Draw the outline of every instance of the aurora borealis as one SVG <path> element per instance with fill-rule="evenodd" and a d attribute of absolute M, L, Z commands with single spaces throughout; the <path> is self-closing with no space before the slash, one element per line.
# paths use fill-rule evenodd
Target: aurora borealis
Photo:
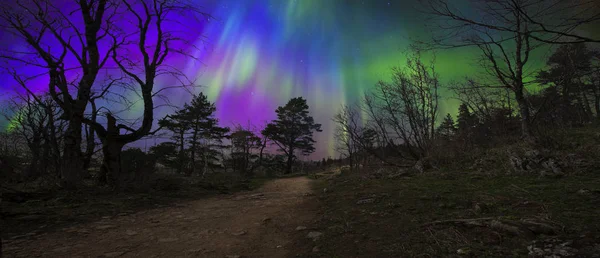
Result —
<path fill-rule="evenodd" d="M 198 54 L 204 65 L 201 69 L 186 68 L 206 87 L 200 89 L 216 102 L 219 120 L 226 125 L 235 122 L 244 124 L 248 121 L 259 126 L 274 118 L 274 110 L 292 97 L 304 96 L 308 101 L 316 121 L 323 124 L 323 133 L 316 133 L 317 147 L 314 157 L 336 156 L 333 138 L 334 124 L 330 121 L 342 104 L 355 102 L 361 98 L 362 94 L 379 80 L 386 77 L 390 67 L 404 64 L 404 49 L 408 46 L 409 38 L 418 35 L 424 27 L 420 22 L 411 1 L 376 1 L 262 0 L 250 1 L 240 0 L 236 1 L 215 1 L 213 5 L 207 5 L 218 21 L 210 23 L 204 34 L 208 39 L 207 48 Z M 439 68 L 444 76 L 452 73 L 461 74 L 460 67 L 448 61 L 452 56 L 438 56 Z"/>
<path fill-rule="evenodd" d="M 423 15 L 415 10 L 418 1 L 389 0 L 195 0 L 199 8 L 215 17 L 209 21 L 197 24 L 186 24 L 187 35 L 195 37 L 195 46 L 181 46 L 182 50 L 197 58 L 198 62 L 178 57 L 167 60 L 201 85 L 194 93 L 203 92 L 217 105 L 217 116 L 223 126 L 250 123 L 259 127 L 275 117 L 275 109 L 294 97 L 305 96 L 316 122 L 322 124 L 323 132 L 314 134 L 318 143 L 312 158 L 335 157 L 333 134 L 334 126 L 331 119 L 342 105 L 359 101 L 364 92 L 373 86 L 378 80 L 386 80 L 391 67 L 404 65 L 404 50 L 408 47 L 411 38 L 427 36 Z M 444 81 L 458 79 L 473 72 L 472 60 L 478 53 L 476 49 L 461 48 L 438 53 L 436 57 L 437 71 Z M 169 91 L 169 100 L 176 105 L 182 105 L 192 98 L 187 91 Z M 454 112 L 455 105 L 446 98 L 442 98 L 440 113 Z M 141 102 L 134 102 L 132 110 L 122 118 L 137 118 L 141 112 Z M 2 91 L 13 91 L 16 87 L 8 76 L 2 74 L 5 84 L 1 85 Z M 38 91 L 43 91 L 47 85 L 42 77 L 31 87 Z M 172 109 L 162 108 L 157 111 L 158 118 L 170 113 Z M 3 46 L 11 42 L 7 35 L 0 35 Z M 158 81 L 160 88 L 172 82 Z"/>

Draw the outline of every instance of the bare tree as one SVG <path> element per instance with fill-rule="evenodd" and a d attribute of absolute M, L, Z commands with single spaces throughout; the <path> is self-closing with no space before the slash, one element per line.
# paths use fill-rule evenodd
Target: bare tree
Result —
<path fill-rule="evenodd" d="M 5 114 L 5 118 L 10 121 L 9 131 L 19 134 L 25 142 L 28 151 L 24 152 L 16 152 L 23 156 L 28 156 L 28 166 L 24 173 L 25 179 L 35 179 L 40 176 L 55 175 L 49 172 L 59 171 L 60 166 L 61 154 L 58 147 L 58 143 L 62 129 L 61 124 L 56 122 L 60 112 L 50 97 L 34 96 L 26 94 L 24 95 L 16 95 L 10 101 L 9 107 L 10 111 Z"/>
<path fill-rule="evenodd" d="M 577 30 L 583 26 L 594 23 L 600 20 L 597 1 L 524 0 L 509 0 L 471 1 L 471 6 L 475 11 L 467 11 L 451 4 L 445 0 L 429 0 L 426 4 L 426 11 L 432 18 L 431 23 L 435 25 L 433 40 L 428 42 L 430 47 L 441 48 L 448 48 L 472 46 L 477 47 L 482 53 L 481 64 L 499 85 L 511 90 L 518 105 L 521 118 L 521 126 L 522 136 L 526 139 L 532 139 L 531 119 L 530 108 L 525 96 L 527 81 L 526 66 L 530 60 L 531 52 L 543 44 L 560 44 L 580 42 L 599 42 L 599 40 L 580 35 Z"/>
<path fill-rule="evenodd" d="M 454 97 L 464 103 L 472 110 L 476 112 L 479 117 L 492 117 L 494 110 L 501 108 L 505 108 L 512 111 L 513 107 L 512 98 L 511 99 L 509 89 L 502 87 L 495 87 L 478 82 L 468 77 L 465 81 L 466 82 L 456 83 L 448 88 L 454 93 Z"/>
<path fill-rule="evenodd" d="M 365 105 L 371 121 L 375 124 L 374 128 L 378 131 L 380 136 L 383 140 L 381 147 L 391 148 L 397 155 L 416 160 L 421 159 L 428 156 L 435 134 L 435 127 L 438 111 L 438 103 L 439 97 L 438 92 L 440 85 L 433 63 L 428 65 L 421 61 L 421 54 L 417 51 L 408 57 L 406 68 L 394 68 L 392 72 L 392 81 L 388 83 L 380 81 L 372 94 L 366 98 Z"/>
<path fill-rule="evenodd" d="M 208 17 L 185 0 L 108 0 L 72 1 L 77 5 L 58 6 L 54 0 L 18 0 L 4 7 L 0 15 L 3 25 L 27 46 L 29 52 L 17 52 L 4 48 L 0 55 L 6 60 L 40 68 L 46 71 L 50 81 L 48 91 L 64 112 L 64 119 L 69 122 L 65 137 L 62 174 L 65 187 L 73 188 L 81 178 L 83 156 L 81 151 L 82 125 L 87 124 L 100 139 L 103 146 L 104 159 L 102 168 L 111 183 L 117 183 L 120 172 L 120 152 L 124 145 L 151 133 L 155 106 L 154 98 L 169 87 L 156 88 L 156 78 L 162 76 L 172 76 L 183 84 L 190 85 L 181 71 L 165 63 L 166 57 L 176 54 L 187 55 L 176 45 L 187 43 L 184 31 L 175 30 L 179 27 L 186 27 L 172 17 L 194 21 L 199 17 Z M 117 123 L 116 112 L 107 108 L 105 125 L 84 114 L 90 104 L 95 105 L 95 99 L 103 98 L 110 93 L 117 93 L 116 85 L 126 85 L 138 94 L 143 104 L 143 115 L 135 130 L 133 125 Z M 121 77 L 99 85 L 97 78 L 101 72 L 112 73 L 121 73 Z M 120 130 L 127 130 L 126 134 L 121 134 Z"/>
<path fill-rule="evenodd" d="M 25 53 L 4 49 L 0 55 L 9 61 L 18 62 L 45 70 L 49 78 L 49 92 L 64 112 L 64 119 L 68 121 L 68 126 L 66 131 L 61 172 L 63 183 L 66 188 L 74 188 L 81 179 L 82 162 L 81 143 L 84 112 L 89 101 L 91 90 L 98 73 L 108 60 L 108 54 L 101 58 L 99 44 L 107 35 L 109 29 L 105 14 L 108 9 L 116 10 L 115 4 L 106 0 L 75 2 L 78 9 L 70 13 L 52 1 L 46 0 L 19 0 L 3 6 L 0 16 L 2 20 L 2 25 L 28 48 Z M 79 70 L 80 76 L 70 82 L 67 70 Z M 79 14 L 84 21 L 82 25 L 77 25 L 73 22 L 75 14 Z M 67 62 L 67 56 L 75 58 L 77 65 L 71 66 Z"/>
<path fill-rule="evenodd" d="M 343 156 L 349 160 L 350 169 L 353 169 L 358 163 L 357 155 L 361 148 L 360 135 L 361 126 L 359 125 L 360 117 L 359 109 L 347 106 L 343 106 L 341 110 L 334 116 L 333 121 L 336 125 L 336 130 L 334 135 L 336 142 L 336 150 Z"/>

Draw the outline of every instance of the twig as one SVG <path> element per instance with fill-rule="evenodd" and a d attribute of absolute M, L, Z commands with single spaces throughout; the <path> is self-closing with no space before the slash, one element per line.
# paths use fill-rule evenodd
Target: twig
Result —
<path fill-rule="evenodd" d="M 531 195 L 533 195 L 532 193 L 514 184 L 511 184 L 511 186 L 517 189 L 527 193 Z"/>
<path fill-rule="evenodd" d="M 420 225 L 421 227 L 426 226 L 436 225 L 440 224 L 455 223 L 467 223 L 472 222 L 489 220 L 498 219 L 497 217 L 484 217 L 484 218 L 464 219 L 444 220 L 440 220 L 422 224 Z"/>

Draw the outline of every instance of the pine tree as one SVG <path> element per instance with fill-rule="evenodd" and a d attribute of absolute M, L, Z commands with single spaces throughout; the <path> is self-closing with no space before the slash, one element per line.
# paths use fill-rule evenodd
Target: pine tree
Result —
<path fill-rule="evenodd" d="M 177 165 L 177 172 L 181 174 L 184 170 L 186 162 L 185 144 L 186 144 L 185 140 L 186 132 L 190 129 L 190 125 L 186 116 L 185 110 L 181 109 L 183 110 L 178 110 L 175 114 L 169 115 L 164 118 L 159 120 L 159 126 L 163 127 L 172 132 L 171 138 L 178 147 L 178 156 L 177 161 L 173 163 Z"/>
<path fill-rule="evenodd" d="M 222 140 L 229 131 L 229 127 L 218 127 L 218 120 L 213 116 L 216 109 L 214 103 L 209 102 L 206 96 L 202 92 L 192 99 L 191 103 L 184 105 L 184 117 L 189 124 L 191 137 L 189 140 L 190 158 L 190 169 L 187 174 L 195 173 L 197 164 L 196 161 L 198 157 L 203 165 L 202 174 L 206 173 L 209 166 L 214 166 L 219 159 L 220 149 L 224 148 Z"/>
<path fill-rule="evenodd" d="M 190 104 L 185 104 L 183 108 L 164 118 L 159 121 L 160 125 L 172 132 L 172 139 L 178 147 L 178 172 L 190 175 L 196 171 L 197 163 L 198 159 L 203 165 L 203 174 L 206 172 L 209 166 L 214 166 L 220 159 L 222 149 L 227 147 L 223 145 L 223 139 L 228 137 L 229 128 L 218 126 L 218 120 L 213 116 L 216 109 L 215 105 L 207 100 L 205 95 L 201 93 L 193 97 Z"/>
<path fill-rule="evenodd" d="M 450 140 L 455 134 L 457 130 L 455 123 L 451 115 L 448 113 L 446 117 L 445 117 L 443 121 L 438 128 L 438 132 L 441 137 L 446 140 Z"/>
<path fill-rule="evenodd" d="M 321 124 L 316 124 L 312 116 L 309 115 L 309 107 L 303 97 L 292 98 L 285 106 L 278 107 L 276 111 L 277 115 L 277 119 L 268 124 L 262 132 L 262 134 L 274 142 L 287 157 L 286 168 L 286 173 L 291 173 L 293 163 L 296 158 L 295 152 L 300 150 L 303 155 L 307 155 L 315 151 L 314 144 L 313 131 L 321 132 Z"/>
<path fill-rule="evenodd" d="M 459 113 L 457 119 L 457 127 L 459 133 L 465 135 L 472 131 L 472 130 L 475 125 L 475 117 L 470 111 L 468 107 L 465 103 L 462 103 L 459 107 Z"/>
<path fill-rule="evenodd" d="M 260 164 L 261 154 L 255 153 L 263 149 L 262 139 L 251 131 L 238 126 L 234 132 L 230 135 L 232 147 L 232 154 L 231 152 L 234 170 L 239 171 L 245 176 L 250 177 L 253 175 L 253 170 Z"/>

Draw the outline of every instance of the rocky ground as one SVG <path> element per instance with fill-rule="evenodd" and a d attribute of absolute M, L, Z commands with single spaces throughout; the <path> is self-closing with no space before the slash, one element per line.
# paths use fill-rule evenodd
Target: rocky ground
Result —
<path fill-rule="evenodd" d="M 229 195 L 221 195 L 204 199 L 178 203 L 170 206 L 130 213 L 122 213 L 112 216 L 105 216 L 99 221 L 74 225 L 44 233 L 35 233 L 22 235 L 6 239 L 3 244 L 5 257 L 295 257 L 305 251 L 312 252 L 310 246 L 303 246 L 302 250 L 295 244 L 295 239 L 319 238 L 321 233 L 310 227 L 318 208 L 314 196 L 311 192 L 311 180 L 304 177 L 271 180 L 257 190 Z"/>

